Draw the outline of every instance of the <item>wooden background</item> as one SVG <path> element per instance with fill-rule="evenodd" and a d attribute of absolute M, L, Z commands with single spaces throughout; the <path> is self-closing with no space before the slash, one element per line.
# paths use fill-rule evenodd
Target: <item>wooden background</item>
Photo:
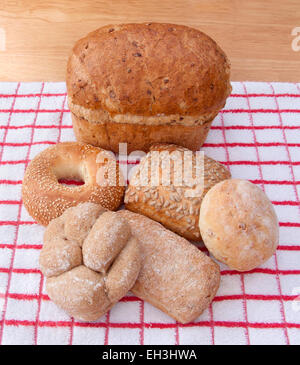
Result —
<path fill-rule="evenodd" d="M 300 0 L 210 0 L 206 1 L 196 0 L 108 0 L 104 1 L 90 0 L 0 0 L 0 26 L 6 34 L 6 49 L 0 52 L 0 81 L 61 81 L 65 79 L 65 71 L 67 56 L 74 42 L 87 33 L 103 25 L 111 23 L 156 21 L 184 24 L 201 29 L 217 41 L 229 56 L 232 64 L 232 80 L 279 81 L 300 82 L 300 52 L 293 51 L 291 45 L 293 38 L 291 34 L 293 28 L 300 27 Z"/>

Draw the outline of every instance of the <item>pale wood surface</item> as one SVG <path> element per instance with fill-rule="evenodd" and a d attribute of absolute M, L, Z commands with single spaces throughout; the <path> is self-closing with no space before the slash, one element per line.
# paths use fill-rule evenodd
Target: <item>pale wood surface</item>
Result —
<path fill-rule="evenodd" d="M 300 26 L 300 0 L 151 0 L 108 0 L 104 1 L 92 0 L 0 0 L 0 28 L 4 28 L 6 35 L 6 51 L 0 51 L 0 81 L 61 81 L 65 79 L 65 71 L 67 56 L 74 42 L 89 32 L 103 25 L 111 23 L 155 21 L 185 24 L 202 30 L 216 40 L 229 56 L 232 64 L 232 80 L 277 81 L 300 82 L 300 52 L 293 51 L 291 45 L 293 37 L 291 33 L 293 28 Z"/>

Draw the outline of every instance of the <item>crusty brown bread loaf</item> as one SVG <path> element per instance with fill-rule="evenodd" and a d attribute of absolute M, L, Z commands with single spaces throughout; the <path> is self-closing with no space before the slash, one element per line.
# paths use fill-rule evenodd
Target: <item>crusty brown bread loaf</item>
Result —
<path fill-rule="evenodd" d="M 213 299 L 218 289 L 220 281 L 220 271 L 217 264 L 188 241 L 174 233 L 166 229 L 160 224 L 144 216 L 125 210 L 121 210 L 116 213 L 124 218 L 129 222 L 132 233 L 138 240 L 140 244 L 142 259 L 142 267 L 136 282 L 131 290 L 134 294 L 163 311 L 181 323 L 187 323 L 196 319 L 209 305 Z"/>
<path fill-rule="evenodd" d="M 179 144 L 196 151 L 203 144 L 213 119 L 224 105 L 227 97 L 231 91 L 229 62 L 224 52 L 210 37 L 196 29 L 181 25 L 158 23 L 145 23 L 143 24 L 130 24 L 108 25 L 93 32 L 76 42 L 69 58 L 67 69 L 67 79 L 68 101 L 77 140 L 117 152 L 119 142 L 128 142 L 128 152 L 136 150 L 147 151 L 153 142 L 165 142 Z"/>
<path fill-rule="evenodd" d="M 141 255 L 138 241 L 132 234 L 128 222 L 117 213 L 108 211 L 99 205 L 87 202 L 68 209 L 59 217 L 51 221 L 45 232 L 44 239 L 44 245 L 40 255 L 40 267 L 42 272 L 46 277 L 46 290 L 51 300 L 76 319 L 88 321 L 97 320 L 128 292 L 135 282 L 139 273 L 141 265 Z"/>
<path fill-rule="evenodd" d="M 231 179 L 220 182 L 216 185 L 208 192 L 204 198 L 201 206 L 199 224 L 204 243 L 210 252 L 220 261 L 226 264 L 231 268 L 240 271 L 247 271 L 259 266 L 273 255 L 278 245 L 279 239 L 279 229 L 278 220 L 274 208 L 265 193 L 256 185 L 248 181 L 239 179 Z"/>
<path fill-rule="evenodd" d="M 128 210 L 145 215 L 161 223 L 167 228 L 190 240 L 198 241 L 201 240 L 199 225 L 199 213 L 202 200 L 209 189 L 217 183 L 225 179 L 231 178 L 230 172 L 221 164 L 207 156 L 201 156 L 200 167 L 205 167 L 199 171 L 199 177 L 202 173 L 203 178 L 189 184 L 190 180 L 184 178 L 184 152 L 190 152 L 192 159 L 193 175 L 195 172 L 197 167 L 195 154 L 188 150 L 180 146 L 164 144 L 155 144 L 150 148 L 150 152 L 145 156 L 142 159 L 131 178 L 125 194 L 125 203 Z M 154 169 L 158 168 L 159 182 L 156 186 L 151 184 L 151 170 L 153 164 Z M 166 170 L 168 158 L 170 158 L 170 183 L 164 185 L 163 176 Z M 178 164 L 182 160 L 182 183 L 179 185 L 174 181 L 179 171 Z M 194 196 L 188 196 L 187 192 L 192 188 L 195 192 Z M 156 161 L 155 156 L 152 152 L 158 152 L 159 156 Z M 196 177 L 195 174 L 190 177 Z"/>

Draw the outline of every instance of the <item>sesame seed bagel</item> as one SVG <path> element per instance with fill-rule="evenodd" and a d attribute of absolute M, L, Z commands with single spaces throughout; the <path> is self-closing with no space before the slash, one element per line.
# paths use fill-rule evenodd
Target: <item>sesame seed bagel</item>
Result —
<path fill-rule="evenodd" d="M 58 217 L 68 208 L 76 205 L 82 202 L 91 202 L 99 204 L 110 210 L 116 210 L 120 205 L 123 198 L 125 187 L 123 176 L 112 153 L 103 149 L 82 143 L 74 142 L 63 142 L 50 147 L 41 152 L 31 161 L 26 170 L 22 187 L 22 197 L 24 205 L 31 216 L 39 223 L 46 226 L 51 220 Z M 77 186 L 67 186 L 59 183 L 59 179 L 81 179 L 85 184 Z"/>

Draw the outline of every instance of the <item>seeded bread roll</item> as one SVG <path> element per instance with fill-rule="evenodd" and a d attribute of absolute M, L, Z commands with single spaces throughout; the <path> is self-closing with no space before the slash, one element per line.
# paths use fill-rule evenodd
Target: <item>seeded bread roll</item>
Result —
<path fill-rule="evenodd" d="M 140 162 L 131 178 L 125 194 L 125 199 L 126 209 L 142 214 L 161 223 L 167 228 L 190 240 L 198 241 L 201 240 L 199 228 L 199 216 L 200 206 L 203 198 L 209 189 L 217 183 L 225 179 L 230 178 L 230 172 L 222 165 L 216 161 L 204 155 L 199 155 L 199 169 L 197 168 L 196 159 L 196 153 L 180 146 L 163 144 L 156 144 L 151 147 L 150 152 Z M 164 182 L 164 177 L 169 165 L 167 165 L 170 160 L 170 180 Z M 159 178 L 156 183 L 150 179 L 155 177 L 155 173 L 151 172 L 152 166 L 158 173 Z M 178 180 L 178 173 L 182 171 L 182 181 Z M 198 171 L 199 177 L 203 176 L 203 180 L 196 178 L 196 171 Z M 190 179 L 187 172 L 193 172 Z M 190 168 L 188 164 L 189 155 L 190 156 Z M 194 176 L 195 180 L 191 181 Z"/>
<path fill-rule="evenodd" d="M 196 29 L 181 25 L 154 23 L 143 24 L 131 24 L 109 25 L 98 29 L 76 42 L 68 61 L 67 76 L 68 103 L 70 107 L 74 130 L 77 140 L 117 152 L 120 142 L 127 142 L 129 151 L 140 150 L 147 151 L 153 142 L 164 142 L 180 144 L 195 151 L 204 143 L 212 121 L 223 106 L 231 91 L 230 78 L 230 64 L 224 52 L 210 37 Z"/>
<path fill-rule="evenodd" d="M 126 210 L 122 210 L 117 212 L 121 217 L 126 219 L 129 223 L 133 234 L 138 240 L 140 244 L 142 259 L 142 266 L 138 277 L 131 291 L 137 296 L 153 305 L 181 323 L 186 323 L 194 321 L 209 305 L 213 299 L 218 289 L 220 281 L 220 271 L 218 266 L 214 261 L 185 239 L 166 229 L 160 224 L 144 216 L 130 212 Z"/>
<path fill-rule="evenodd" d="M 59 217 L 52 220 L 46 229 L 44 237 L 44 244 L 40 256 L 40 267 L 42 272 L 46 277 L 46 290 L 51 300 L 76 319 L 87 321 L 94 321 L 98 319 L 126 294 L 135 283 L 141 267 L 141 254 L 138 240 L 134 237 L 126 220 L 116 213 L 107 211 L 102 206 L 87 202 L 68 209 Z M 81 234 L 75 236 L 79 230 Z"/>
<path fill-rule="evenodd" d="M 277 217 L 271 202 L 262 190 L 257 186 L 248 181 L 237 179 L 228 179 L 216 185 L 208 192 L 204 198 L 201 206 L 199 224 L 204 243 L 210 252 L 220 261 L 226 264 L 231 268 L 240 271 L 247 271 L 259 266 L 273 255 L 277 247 L 279 239 L 279 229 Z"/>

